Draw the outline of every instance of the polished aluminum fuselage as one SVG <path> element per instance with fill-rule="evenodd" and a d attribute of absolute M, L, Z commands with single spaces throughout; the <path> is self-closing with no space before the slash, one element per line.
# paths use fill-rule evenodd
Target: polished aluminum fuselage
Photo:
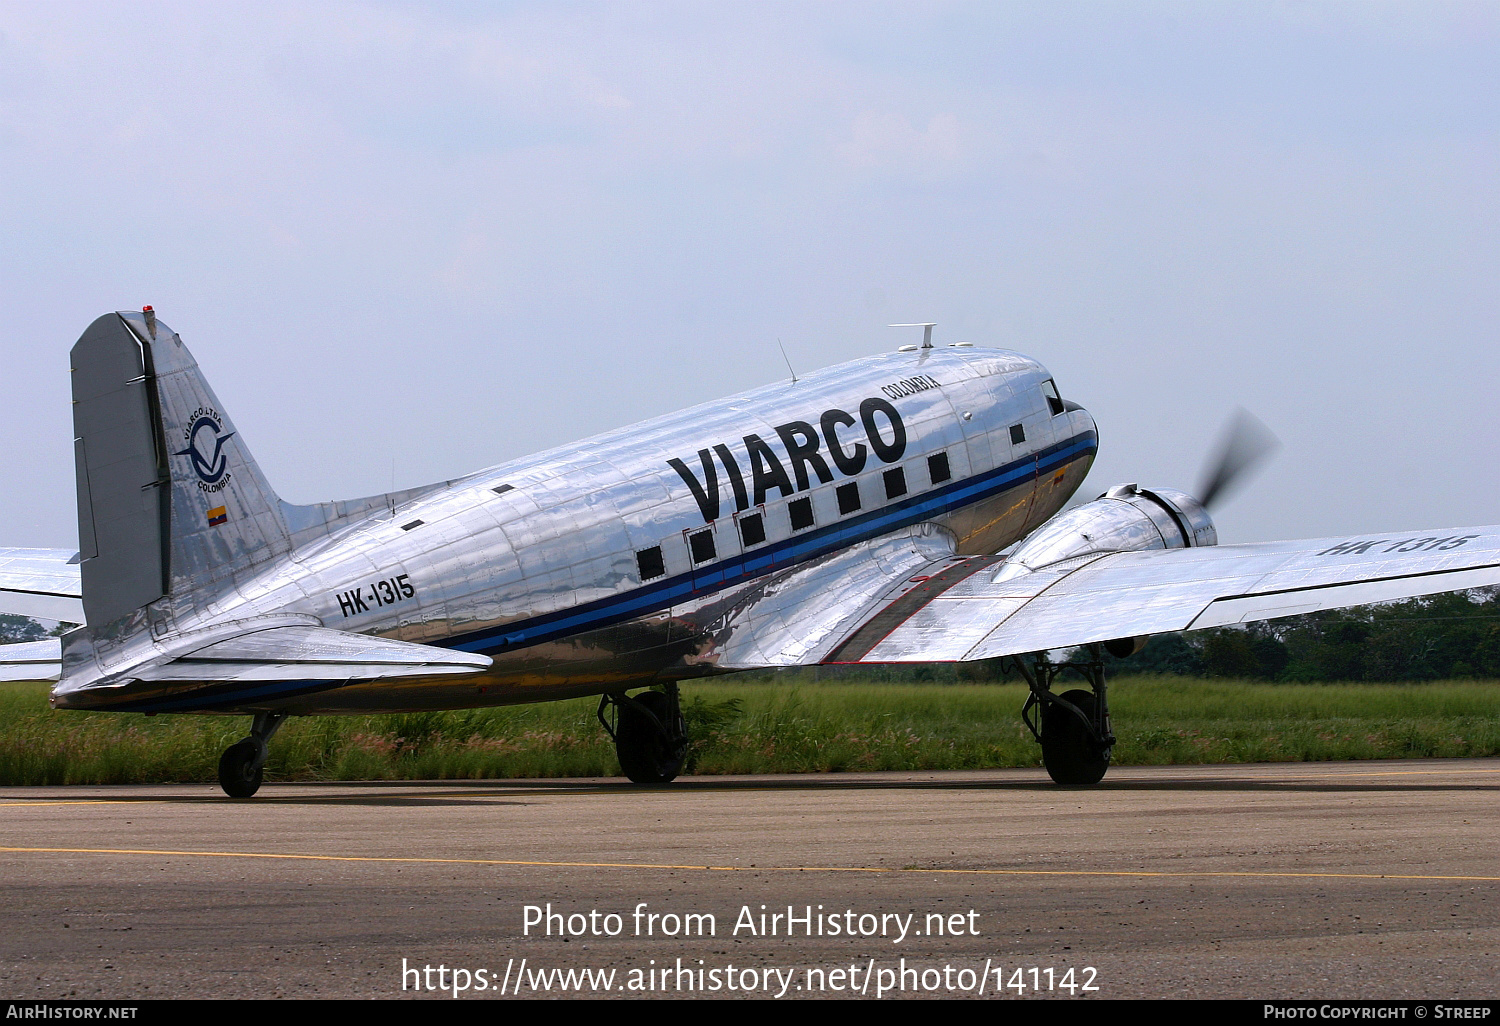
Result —
<path fill-rule="evenodd" d="M 935 525 L 958 554 L 993 553 L 1020 539 L 1055 513 L 1081 484 L 1096 451 L 1095 427 L 1087 411 L 1044 394 L 1048 371 L 1029 358 L 1008 351 L 960 346 L 885 354 L 835 366 L 794 382 L 771 385 L 494 467 L 313 538 L 197 613 L 205 623 L 285 613 L 311 614 L 328 627 L 490 655 L 494 666 L 480 675 L 452 679 L 274 687 L 226 703 L 180 686 L 139 708 L 174 711 L 326 713 L 494 705 L 584 695 L 720 672 L 712 629 L 726 597 L 838 551 L 920 524 Z"/>

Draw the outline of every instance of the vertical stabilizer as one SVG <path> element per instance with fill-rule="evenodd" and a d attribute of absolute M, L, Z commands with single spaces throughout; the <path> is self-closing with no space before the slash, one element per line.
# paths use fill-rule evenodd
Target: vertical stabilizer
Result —
<path fill-rule="evenodd" d="M 167 595 L 180 613 L 205 605 L 234 587 L 237 579 L 291 548 L 281 503 L 264 478 L 234 426 L 180 338 L 152 315 L 123 311 L 97 319 L 72 350 L 83 602 L 90 626 L 111 622 Z"/>

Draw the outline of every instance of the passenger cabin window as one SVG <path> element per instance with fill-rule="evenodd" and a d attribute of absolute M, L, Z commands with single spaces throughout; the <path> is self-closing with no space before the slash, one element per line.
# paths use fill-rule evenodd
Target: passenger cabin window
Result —
<path fill-rule="evenodd" d="M 883 479 L 886 496 L 888 500 L 897 498 L 905 494 L 907 490 L 904 472 L 904 468 L 898 467 L 884 472 Z"/>
<path fill-rule="evenodd" d="M 951 476 L 948 454 L 944 452 L 929 456 L 928 460 L 929 476 L 932 485 L 936 485 L 950 480 Z"/>
<path fill-rule="evenodd" d="M 840 514 L 844 515 L 858 511 L 861 507 L 859 491 L 857 482 L 851 482 L 836 488 L 836 495 Z"/>
<path fill-rule="evenodd" d="M 1056 387 L 1053 379 L 1048 379 L 1042 383 L 1042 390 L 1047 399 L 1052 415 L 1056 416 L 1065 412 L 1065 407 Z"/>
<path fill-rule="evenodd" d="M 1018 445 L 1024 443 L 1026 439 L 1024 428 L 1022 424 L 1017 424 L 1010 427 L 1010 437 L 1013 445 Z"/>
<path fill-rule="evenodd" d="M 804 497 L 790 502 L 788 507 L 790 515 L 791 527 L 793 531 L 805 529 L 814 525 L 814 520 L 811 499 Z"/>
<path fill-rule="evenodd" d="M 689 542 L 692 559 L 695 564 L 706 562 L 715 558 L 715 546 L 712 530 L 704 530 L 689 535 Z"/>
<path fill-rule="evenodd" d="M 647 549 L 637 551 L 638 568 L 640 579 L 644 581 L 663 576 L 665 572 L 664 562 L 660 546 L 654 546 Z"/>
<path fill-rule="evenodd" d="M 753 513 L 742 517 L 738 520 L 743 546 L 748 547 L 759 544 L 765 541 L 766 537 L 763 516 L 759 513 Z"/>

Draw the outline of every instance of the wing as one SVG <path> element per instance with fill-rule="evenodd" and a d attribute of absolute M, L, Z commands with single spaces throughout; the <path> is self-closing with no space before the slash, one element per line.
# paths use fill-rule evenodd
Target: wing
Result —
<path fill-rule="evenodd" d="M 84 623 L 77 552 L 72 550 L 0 547 L 0 612 L 77 623 Z"/>
<path fill-rule="evenodd" d="M 844 622 L 808 654 L 827 663 L 965 661 L 1134 637 L 1269 619 L 1319 610 L 1500 584 L 1500 525 L 1339 538 L 1085 555 L 1034 571 L 989 557 L 936 560 L 889 580 L 876 601 L 864 603 L 859 616 Z M 774 658 L 750 665 L 792 665 Z M 839 582 L 827 578 L 825 588 L 836 589 Z"/>
<path fill-rule="evenodd" d="M 887 606 L 911 576 L 920 576 L 924 568 L 965 562 L 954 554 L 954 538 L 949 532 L 930 524 L 920 524 L 769 576 L 728 598 L 724 604 L 703 610 L 705 632 L 711 640 L 697 660 L 724 668 L 743 668 L 816 664 L 846 635 Z"/>

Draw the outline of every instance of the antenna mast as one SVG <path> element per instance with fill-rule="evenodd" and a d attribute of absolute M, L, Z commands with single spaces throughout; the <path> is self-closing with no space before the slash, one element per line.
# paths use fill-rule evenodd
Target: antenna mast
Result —
<path fill-rule="evenodd" d="M 792 375 L 791 379 L 793 384 L 797 383 L 798 379 L 788 357 L 781 339 L 778 336 L 778 345 L 787 364 L 788 368 Z"/>
<path fill-rule="evenodd" d="M 913 323 L 890 324 L 889 327 L 908 327 L 919 326 L 924 328 L 924 336 L 921 348 L 926 349 L 934 348 L 932 341 L 932 333 L 936 322 L 917 322 Z"/>

